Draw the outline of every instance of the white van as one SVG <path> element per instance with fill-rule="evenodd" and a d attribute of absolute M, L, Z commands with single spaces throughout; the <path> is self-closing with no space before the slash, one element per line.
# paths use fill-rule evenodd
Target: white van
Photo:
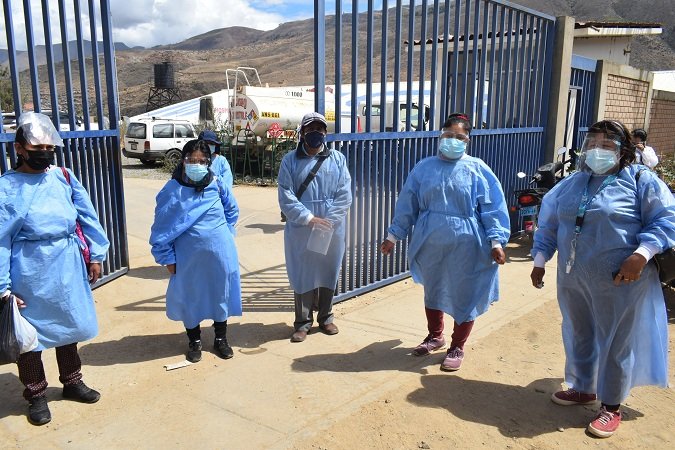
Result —
<path fill-rule="evenodd" d="M 151 165 L 166 158 L 178 161 L 181 157 L 181 151 L 186 142 L 196 138 L 195 129 L 190 121 L 182 120 L 163 119 L 153 117 L 139 119 L 129 122 L 124 138 L 124 146 L 122 150 L 125 157 L 139 159 L 144 165 Z"/>
<path fill-rule="evenodd" d="M 386 120 L 385 131 L 391 131 L 398 132 L 405 131 L 407 114 L 407 103 L 399 103 L 399 123 L 395 128 L 393 125 L 393 119 L 394 105 L 392 101 L 388 101 L 385 105 L 386 111 Z M 378 100 L 371 105 L 370 123 L 371 127 L 371 132 L 380 132 L 380 121 L 382 110 L 382 106 Z M 410 122 L 412 131 L 422 131 L 417 129 L 419 109 L 418 104 L 414 102 L 411 105 L 411 113 Z M 359 124 L 361 128 L 365 127 L 367 112 L 366 101 L 359 102 L 359 115 L 358 113 Z M 424 105 L 424 117 L 422 125 L 423 129 L 427 131 L 430 112 L 429 106 Z"/>

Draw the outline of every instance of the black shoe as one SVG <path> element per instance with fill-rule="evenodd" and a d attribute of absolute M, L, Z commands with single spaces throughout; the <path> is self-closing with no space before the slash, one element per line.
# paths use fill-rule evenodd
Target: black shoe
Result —
<path fill-rule="evenodd" d="M 200 340 L 196 340 L 198 341 L 193 341 L 189 343 L 189 349 L 187 353 L 187 360 L 193 363 L 199 362 L 202 357 L 201 349 L 202 351 L 202 345 Z"/>
<path fill-rule="evenodd" d="M 77 383 L 72 385 L 68 385 L 64 386 L 62 394 L 64 398 L 73 400 L 78 401 L 84 403 L 93 403 L 97 402 L 100 398 L 100 393 L 92 389 L 87 386 L 81 380 Z"/>
<path fill-rule="evenodd" d="M 28 419 L 31 424 L 36 425 L 43 425 L 49 423 L 51 420 L 51 415 L 50 411 L 48 407 L 47 400 L 45 396 L 33 397 L 29 402 L 29 406 Z"/>
<path fill-rule="evenodd" d="M 233 350 L 229 345 L 226 338 L 216 338 L 214 342 L 214 347 L 217 351 L 220 357 L 224 359 L 229 359 L 233 357 Z"/>

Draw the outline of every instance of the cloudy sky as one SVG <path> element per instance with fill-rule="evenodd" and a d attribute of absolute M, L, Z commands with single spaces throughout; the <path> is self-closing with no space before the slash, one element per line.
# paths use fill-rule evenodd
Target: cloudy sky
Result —
<path fill-rule="evenodd" d="M 275 29 L 280 23 L 313 17 L 313 0 L 109 0 L 113 18 L 114 40 L 132 46 L 151 47 L 155 45 L 176 43 L 193 36 L 215 29 L 236 26 L 243 26 L 264 30 Z M 2 0 L 11 4 L 13 27 L 15 29 L 17 50 L 26 50 L 23 2 L 19 0 Z M 44 36 L 41 4 L 40 0 L 30 0 L 34 25 L 34 33 L 36 45 L 44 45 Z M 49 0 L 52 40 L 56 44 L 61 41 L 59 22 L 58 1 Z M 74 13 L 72 0 L 66 0 L 66 18 L 70 22 L 68 40 L 75 40 Z M 83 19 L 84 39 L 89 39 L 88 1 L 84 0 L 80 2 L 84 10 L 78 15 Z M 0 48 L 7 48 L 5 31 L 6 21 L 2 20 L 0 38 Z M 327 14 L 334 13 L 335 0 L 325 0 Z M 351 11 L 352 0 L 343 0 L 343 8 L 346 13 Z M 361 0 L 358 5 L 361 10 L 365 9 L 368 2 Z M 375 0 L 376 9 L 381 7 L 381 1 Z M 101 35 L 99 25 L 98 34 L 99 40 Z"/>

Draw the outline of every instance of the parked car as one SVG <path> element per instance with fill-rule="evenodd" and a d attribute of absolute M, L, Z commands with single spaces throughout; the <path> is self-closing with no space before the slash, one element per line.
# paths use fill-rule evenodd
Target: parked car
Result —
<path fill-rule="evenodd" d="M 147 119 L 143 118 L 129 122 L 124 139 L 123 155 L 129 158 L 136 158 L 146 165 L 152 165 L 157 161 L 166 159 L 178 161 L 181 157 L 181 150 L 186 142 L 196 137 L 194 126 L 189 121 L 181 120 L 164 119 L 152 117 Z"/>

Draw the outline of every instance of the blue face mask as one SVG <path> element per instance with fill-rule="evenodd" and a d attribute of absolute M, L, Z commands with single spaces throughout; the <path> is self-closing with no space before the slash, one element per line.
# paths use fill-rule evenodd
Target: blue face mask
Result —
<path fill-rule="evenodd" d="M 189 164 L 185 163 L 184 166 L 186 176 L 192 181 L 195 182 L 201 181 L 208 173 L 209 168 L 205 165 L 199 164 Z"/>
<path fill-rule="evenodd" d="M 209 145 L 210 153 L 213 154 L 215 153 L 216 149 L 216 145 L 214 144 L 207 144 Z"/>
<path fill-rule="evenodd" d="M 618 162 L 617 151 L 596 148 L 595 149 L 591 149 L 586 152 L 585 163 L 593 172 L 600 175 L 604 174 L 616 166 Z"/>
<path fill-rule="evenodd" d="M 321 147 L 325 142 L 325 136 L 322 132 L 318 131 L 312 131 L 305 134 L 303 139 L 307 147 L 313 149 Z"/>
<path fill-rule="evenodd" d="M 443 156 L 449 159 L 455 160 L 461 158 L 464 154 L 467 146 L 466 142 L 460 140 L 455 138 L 440 138 L 439 150 Z"/>

